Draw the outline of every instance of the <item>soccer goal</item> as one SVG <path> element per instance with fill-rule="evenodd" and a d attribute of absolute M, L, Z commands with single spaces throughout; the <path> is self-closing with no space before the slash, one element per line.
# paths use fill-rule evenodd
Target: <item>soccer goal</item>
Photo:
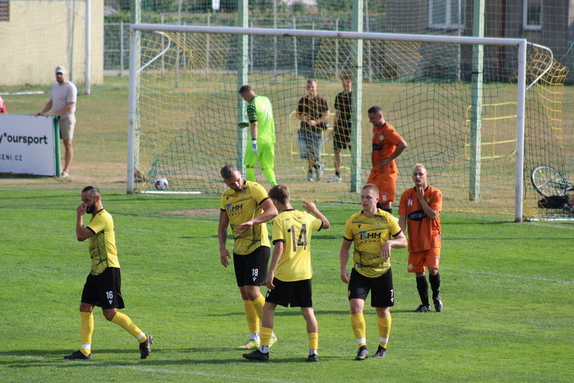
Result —
<path fill-rule="evenodd" d="M 154 191 L 154 180 L 160 177 L 168 179 L 170 192 L 220 193 L 224 186 L 218 171 L 225 163 L 234 163 L 242 170 L 248 131 L 237 124 L 246 119 L 246 105 L 237 92 L 242 85 L 249 84 L 257 94 L 267 96 L 273 105 L 277 136 L 275 166 L 277 181 L 289 185 L 294 199 L 312 198 L 321 201 L 357 202 L 360 188 L 370 173 L 372 127 L 367 118 L 367 110 L 372 106 L 382 106 L 385 118 L 407 141 L 408 147 L 398 159 L 400 174 L 397 186 L 397 196 L 412 185 L 411 170 L 416 163 L 426 164 L 433 185 L 443 191 L 444 210 L 512 214 L 518 222 L 526 215 L 536 215 L 536 193 L 527 183 L 531 163 L 542 160 L 533 158 L 536 145 L 547 152 L 558 146 L 552 136 L 552 127 L 562 123 L 557 113 L 561 100 L 556 88 L 563 74 L 549 53 L 520 39 L 514 39 L 319 31 L 136 24 L 131 26 L 128 185 L 128 193 Z M 301 158 L 296 137 L 300 122 L 296 117 L 298 101 L 307 94 L 305 87 L 308 78 L 317 80 L 319 94 L 327 99 L 333 117 L 335 96 L 340 92 L 342 74 L 352 78 L 352 139 L 349 148 L 342 150 L 341 182 L 327 182 L 334 174 L 334 149 L 330 129 L 323 132 L 321 163 L 326 167 L 320 182 L 307 180 L 307 160 Z M 543 139 L 525 142 L 529 129 L 545 131 Z M 257 169 L 257 181 L 269 188 L 261 170 Z M 525 168 L 525 144 L 528 149 Z"/>

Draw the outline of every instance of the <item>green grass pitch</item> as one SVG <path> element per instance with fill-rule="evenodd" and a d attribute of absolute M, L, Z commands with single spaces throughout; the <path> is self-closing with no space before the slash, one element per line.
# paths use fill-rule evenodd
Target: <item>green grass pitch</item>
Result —
<path fill-rule="evenodd" d="M 444 312 L 417 314 L 410 312 L 419 305 L 414 278 L 406 272 L 406 249 L 393 251 L 396 304 L 392 310 L 393 325 L 386 359 L 353 360 L 357 349 L 350 325 L 345 285 L 339 279 L 338 255 L 344 222 L 360 205 L 318 204 L 332 223 L 332 228 L 315 234 L 313 241 L 314 299 L 320 330 L 320 363 L 306 364 L 307 344 L 304 321 L 298 309 L 277 308 L 275 327 L 280 341 L 272 348 L 269 363 L 248 362 L 235 347 L 247 338 L 242 306 L 231 269 L 220 266 L 216 232 L 218 198 L 214 196 L 181 196 L 131 195 L 103 189 L 103 205 L 114 215 L 127 314 L 145 331 L 155 335 L 152 355 L 146 360 L 140 360 L 136 341 L 119 327 L 106 321 L 96 309 L 92 361 L 64 361 L 62 356 L 79 348 L 79 322 L 78 307 L 82 285 L 89 270 L 88 244 L 75 239 L 75 209 L 79 203 L 79 190 L 26 190 L 0 186 L 0 224 L 2 232 L 0 379 L 5 382 L 151 381 L 238 382 L 268 381 L 277 382 L 331 382 L 368 381 L 419 382 L 435 380 L 453 382 L 570 382 L 574 357 L 572 343 L 574 284 L 571 246 L 574 227 L 571 223 L 545 222 L 516 224 L 507 216 L 445 213 L 443 217 L 444 245 L 441 275 Z M 368 345 L 374 350 L 378 342 L 374 309 L 366 307 Z"/>

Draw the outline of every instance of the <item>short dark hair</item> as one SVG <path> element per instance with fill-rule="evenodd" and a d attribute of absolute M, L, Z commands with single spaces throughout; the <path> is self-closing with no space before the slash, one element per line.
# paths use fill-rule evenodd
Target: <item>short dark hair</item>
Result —
<path fill-rule="evenodd" d="M 241 94 L 248 93 L 252 92 L 252 88 L 248 85 L 244 85 L 239 89 L 238 93 Z"/>
<path fill-rule="evenodd" d="M 97 195 L 101 196 L 100 190 L 95 186 L 86 186 L 82 191 L 82 193 L 86 192 L 90 192 L 90 196 L 93 197 L 94 197 Z"/>
<path fill-rule="evenodd" d="M 225 164 L 227 165 L 223 166 L 220 172 L 221 176 L 225 179 L 231 178 L 235 175 L 232 174 L 237 171 L 239 171 L 238 170 L 235 165 L 231 164 Z"/>
<path fill-rule="evenodd" d="M 290 193 L 289 188 L 285 185 L 279 184 L 270 189 L 269 193 L 268 193 L 270 198 L 279 202 L 280 204 L 285 205 L 289 202 L 290 197 Z"/>
<path fill-rule="evenodd" d="M 368 109 L 368 114 L 378 114 L 382 115 L 383 113 L 383 111 L 381 107 L 377 106 L 372 106 L 372 107 Z"/>
<path fill-rule="evenodd" d="M 347 74 L 343 74 L 341 77 L 341 80 L 344 81 L 352 81 L 352 80 L 351 76 Z"/>
<path fill-rule="evenodd" d="M 369 183 L 367 184 L 366 184 L 362 187 L 361 191 L 366 190 L 370 190 L 374 191 L 378 198 L 379 196 L 379 189 L 375 184 Z"/>

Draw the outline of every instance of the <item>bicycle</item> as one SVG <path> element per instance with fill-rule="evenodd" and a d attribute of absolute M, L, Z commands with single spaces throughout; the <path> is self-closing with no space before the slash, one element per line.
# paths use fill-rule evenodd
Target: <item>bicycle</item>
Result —
<path fill-rule="evenodd" d="M 574 191 L 574 184 L 571 182 L 566 180 L 562 174 L 552 167 L 548 165 L 540 165 L 533 169 L 530 175 L 531 181 L 536 191 L 544 197 L 557 196 L 563 196 L 570 191 Z"/>

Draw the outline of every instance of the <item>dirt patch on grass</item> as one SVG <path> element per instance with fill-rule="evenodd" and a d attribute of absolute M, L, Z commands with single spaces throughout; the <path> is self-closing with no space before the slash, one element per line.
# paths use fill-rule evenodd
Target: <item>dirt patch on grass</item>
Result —
<path fill-rule="evenodd" d="M 201 217 L 216 217 L 220 214 L 218 209 L 195 209 L 191 210 L 182 210 L 172 211 L 168 213 L 170 214 L 178 216 Z"/>

